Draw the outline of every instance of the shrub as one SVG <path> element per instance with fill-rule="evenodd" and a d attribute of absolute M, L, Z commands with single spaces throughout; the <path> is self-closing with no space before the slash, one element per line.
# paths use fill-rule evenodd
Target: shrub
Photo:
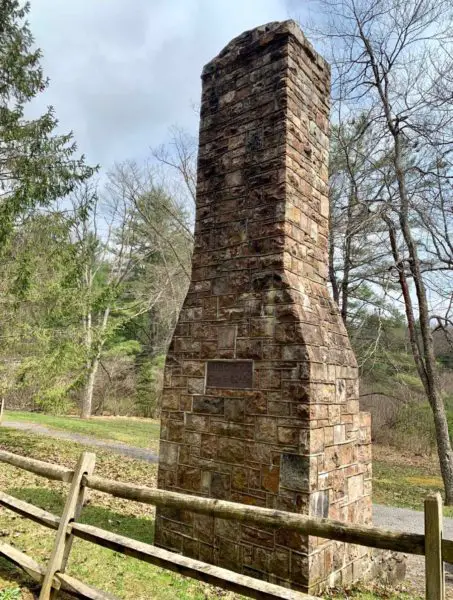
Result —
<path fill-rule="evenodd" d="M 141 363 L 137 379 L 136 407 L 139 414 L 146 417 L 157 417 L 159 413 L 160 398 L 163 379 L 163 372 L 165 360 L 165 355 L 160 355 L 153 358 L 146 358 Z"/>

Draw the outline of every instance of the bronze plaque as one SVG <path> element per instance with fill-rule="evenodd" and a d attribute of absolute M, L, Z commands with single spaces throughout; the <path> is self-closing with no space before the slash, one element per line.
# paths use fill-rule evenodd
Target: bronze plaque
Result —
<path fill-rule="evenodd" d="M 206 387 L 233 389 L 249 389 L 253 387 L 253 361 L 249 360 L 244 360 L 230 361 L 215 360 L 207 362 L 207 366 Z"/>

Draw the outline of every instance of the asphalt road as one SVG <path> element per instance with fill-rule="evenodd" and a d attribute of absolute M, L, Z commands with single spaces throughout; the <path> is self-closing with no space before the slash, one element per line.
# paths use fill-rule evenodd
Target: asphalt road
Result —
<path fill-rule="evenodd" d="M 131 446 L 120 442 L 109 441 L 76 433 L 56 430 L 37 424 L 24 422 L 4 421 L 1 426 L 30 432 L 58 439 L 73 441 L 83 445 L 99 447 L 123 455 L 153 463 L 158 463 L 158 455 L 149 449 Z"/>
<path fill-rule="evenodd" d="M 392 530 L 399 530 L 411 533 L 424 533 L 424 512 L 409 509 L 378 505 L 373 505 L 373 524 L 380 527 Z M 443 525 L 444 538 L 453 539 L 453 518 L 444 518 Z"/>

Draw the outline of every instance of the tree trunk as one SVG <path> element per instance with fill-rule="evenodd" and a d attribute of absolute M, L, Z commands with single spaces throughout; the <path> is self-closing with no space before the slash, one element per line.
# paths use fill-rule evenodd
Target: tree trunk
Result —
<path fill-rule="evenodd" d="M 96 355 L 90 362 L 87 380 L 84 390 L 82 404 L 81 418 L 90 418 L 92 414 L 92 408 L 93 394 L 96 377 L 99 365 L 99 359 Z"/>
<path fill-rule="evenodd" d="M 88 362 L 87 369 L 87 378 L 84 390 L 82 402 L 81 418 L 90 418 L 92 414 L 92 406 L 94 387 L 101 357 L 102 351 L 105 341 L 105 332 L 107 327 L 110 311 L 110 307 L 107 307 L 104 311 L 103 317 L 99 332 L 99 341 L 97 345 L 96 352 Z M 91 327 L 90 330 L 90 343 L 92 349 L 92 338 Z"/>
<path fill-rule="evenodd" d="M 341 306 L 340 313 L 345 326 L 347 325 L 347 321 L 349 304 L 349 291 L 350 280 L 349 282 L 351 266 L 352 232 L 353 204 L 356 193 L 355 190 L 355 185 L 351 183 L 351 187 L 348 195 L 347 220 L 344 245 L 343 278 L 341 285 Z"/>
<path fill-rule="evenodd" d="M 429 395 L 429 400 L 433 414 L 435 429 L 436 433 L 437 447 L 441 473 L 445 491 L 445 504 L 450 506 L 453 505 L 453 455 L 443 398 L 438 390 L 433 390 Z"/>
<path fill-rule="evenodd" d="M 430 316 L 425 285 L 423 278 L 417 246 L 413 238 L 409 222 L 409 200 L 406 188 L 406 181 L 402 167 L 401 146 L 400 134 L 398 132 L 395 136 L 395 167 L 402 206 L 399 215 L 400 225 L 410 258 L 409 265 L 415 288 L 418 303 L 420 328 L 421 332 L 423 355 L 423 373 L 421 377 L 433 414 L 440 467 L 445 490 L 445 501 L 447 505 L 453 505 L 453 456 L 445 408 L 438 379 L 432 332 L 430 326 Z"/>
<path fill-rule="evenodd" d="M 328 257 L 329 261 L 329 276 L 334 300 L 339 307 L 340 297 L 338 281 L 336 275 L 334 263 L 334 253 L 335 249 L 334 234 L 331 223 L 330 222 L 329 243 L 329 253 Z M 329 218 L 332 219 L 332 213 Z"/>
<path fill-rule="evenodd" d="M 388 226 L 393 258 L 398 269 L 399 281 L 403 296 L 409 333 L 411 348 L 417 370 L 425 390 L 426 395 L 432 411 L 436 436 L 439 463 L 445 491 L 445 502 L 448 506 L 453 504 L 453 457 L 446 414 L 444 404 L 437 379 L 432 337 L 429 331 L 426 341 L 424 338 L 422 347 L 416 331 L 416 321 L 405 270 L 405 266 L 398 252 L 395 227 L 389 218 L 383 217 Z M 416 285 L 420 322 L 427 322 L 429 329 L 429 316 L 426 302 L 420 307 L 420 295 L 424 293 L 426 301 L 426 291 L 423 286 Z M 416 265 L 414 270 L 421 276 L 417 251 L 412 246 L 415 256 L 410 253 L 412 262 Z M 406 235 L 411 232 L 406 230 Z"/>

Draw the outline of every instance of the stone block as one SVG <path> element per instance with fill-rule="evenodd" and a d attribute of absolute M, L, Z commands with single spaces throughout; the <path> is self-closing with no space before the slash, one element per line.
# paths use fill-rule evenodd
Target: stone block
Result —
<path fill-rule="evenodd" d="M 179 421 L 169 420 L 167 424 L 167 440 L 175 442 L 182 442 L 184 438 L 184 423 Z"/>
<path fill-rule="evenodd" d="M 166 467 L 172 468 L 177 465 L 178 457 L 178 444 L 161 441 L 159 448 L 159 463 Z"/>
<path fill-rule="evenodd" d="M 257 391 L 247 397 L 245 401 L 245 412 L 249 415 L 256 414 L 258 415 L 267 413 L 267 401 L 265 393 L 261 391 Z"/>
<path fill-rule="evenodd" d="M 291 554 L 291 580 L 295 583 L 300 585 L 304 589 L 308 588 L 309 576 L 309 563 L 307 554 L 302 554 L 298 552 L 293 551 Z"/>
<path fill-rule="evenodd" d="M 315 454 L 322 452 L 324 450 L 325 440 L 325 433 L 324 426 L 320 428 L 314 428 L 310 430 L 310 453 Z"/>
<path fill-rule="evenodd" d="M 201 484 L 201 473 L 200 469 L 179 465 L 177 475 L 177 484 L 178 488 L 184 489 L 195 492 L 200 492 Z"/>
<path fill-rule="evenodd" d="M 212 473 L 209 471 L 202 471 L 201 474 L 201 483 L 200 490 L 202 494 L 206 494 L 208 495 L 210 494 L 211 486 Z"/>
<path fill-rule="evenodd" d="M 215 542 L 214 553 L 207 561 L 216 564 L 220 564 L 224 566 L 224 568 L 237 571 L 240 567 L 240 548 L 238 544 L 229 541 L 220 537 L 217 537 Z"/>
<path fill-rule="evenodd" d="M 246 463 L 250 463 L 253 465 L 258 463 L 265 464 L 271 464 L 272 460 L 272 446 L 268 444 L 262 443 L 256 443 L 246 442 L 245 447 L 245 459 Z"/>
<path fill-rule="evenodd" d="M 340 444 L 346 441 L 346 428 L 344 424 L 340 424 L 338 425 L 334 425 L 333 430 L 333 442 L 336 444 Z"/>
<path fill-rule="evenodd" d="M 296 491 L 307 491 L 309 486 L 309 459 L 305 456 L 290 454 L 281 454 L 280 473 L 280 485 L 281 487 Z"/>
<path fill-rule="evenodd" d="M 245 445 L 244 441 L 235 439 L 227 438 L 218 438 L 218 459 L 229 463 L 242 464 L 244 463 L 245 449 Z"/>
<path fill-rule="evenodd" d="M 314 517 L 323 518 L 327 518 L 329 515 L 329 491 L 327 490 L 315 492 L 310 496 L 310 515 Z"/>
<path fill-rule="evenodd" d="M 192 413 L 186 413 L 184 421 L 185 425 L 185 429 L 190 431 L 191 430 L 199 432 L 208 432 L 210 425 L 209 417 L 196 414 Z"/>
<path fill-rule="evenodd" d="M 272 530 L 267 531 L 253 527 L 246 526 L 242 526 L 242 530 L 241 541 L 248 544 L 270 548 L 273 548 L 275 544 L 275 534 Z"/>
<path fill-rule="evenodd" d="M 218 349 L 233 349 L 235 346 L 237 326 L 229 326 L 225 327 L 218 327 Z"/>
<path fill-rule="evenodd" d="M 310 580 L 312 585 L 320 581 L 322 581 L 325 577 L 325 552 L 322 550 L 309 556 L 309 566 Z"/>
<path fill-rule="evenodd" d="M 218 439 L 216 435 L 201 434 L 200 455 L 204 458 L 213 459 L 217 457 Z"/>
<path fill-rule="evenodd" d="M 190 446 L 186 445 L 178 445 L 178 452 L 175 465 L 176 464 L 181 464 L 190 465 L 191 463 L 191 457 Z M 160 462 L 160 457 L 159 460 Z"/>
<path fill-rule="evenodd" d="M 183 412 L 190 412 L 192 409 L 192 395 L 182 394 L 180 400 L 179 406 L 179 410 Z"/>
<path fill-rule="evenodd" d="M 241 398 L 226 398 L 224 404 L 224 414 L 225 418 L 229 421 L 238 422 L 244 422 L 245 399 Z"/>
<path fill-rule="evenodd" d="M 251 359 L 258 360 L 263 359 L 263 344 L 262 340 L 258 339 L 248 339 L 238 338 L 236 342 L 236 354 L 237 358 Z"/>
<path fill-rule="evenodd" d="M 211 497 L 221 499 L 227 500 L 230 498 L 231 486 L 231 475 L 223 473 L 213 472 L 211 475 L 210 489 Z"/>
<path fill-rule="evenodd" d="M 162 394 L 161 403 L 161 408 L 164 410 L 179 410 L 180 395 L 181 395 L 179 391 L 175 390 L 168 389 L 164 389 Z"/>
<path fill-rule="evenodd" d="M 186 360 L 182 362 L 182 373 L 189 377 L 200 377 L 204 378 L 205 370 L 205 365 L 204 361 Z"/>
<path fill-rule="evenodd" d="M 281 550 L 283 549 L 288 550 L 295 550 L 299 552 L 304 552 L 308 553 L 308 536 L 298 532 L 288 529 L 283 528 L 279 528 L 275 534 L 275 539 L 277 547 Z"/>
<path fill-rule="evenodd" d="M 364 493 L 364 481 L 363 474 L 359 474 L 348 478 L 347 481 L 347 486 L 348 500 L 352 501 L 363 497 Z"/>
<path fill-rule="evenodd" d="M 216 415 L 224 415 L 224 399 L 222 398 L 206 396 L 200 397 L 194 397 L 193 402 L 193 413 L 202 413 Z"/>
<path fill-rule="evenodd" d="M 310 385 L 307 383 L 296 381 L 298 382 L 290 381 L 282 381 L 282 399 L 291 403 L 304 405 L 309 403 L 310 399 Z M 306 418 L 306 414 L 304 416 L 300 418 Z"/>
<path fill-rule="evenodd" d="M 260 317 L 258 318 L 252 318 L 250 321 L 250 326 L 249 335 L 253 338 L 257 337 L 262 338 L 273 338 L 275 323 L 275 317 Z"/>
<path fill-rule="evenodd" d="M 263 489 L 272 493 L 277 493 L 279 489 L 280 471 L 280 467 L 273 465 L 269 466 L 263 466 L 261 470 L 262 474 L 262 487 Z"/>
<path fill-rule="evenodd" d="M 187 381 L 187 390 L 189 394 L 204 394 L 205 389 L 205 382 L 204 377 L 202 378 L 198 377 L 200 378 L 188 378 Z"/>
<path fill-rule="evenodd" d="M 288 402 L 284 402 L 274 401 L 268 400 L 267 407 L 267 411 L 269 415 L 274 416 L 290 416 L 290 405 Z"/>
<path fill-rule="evenodd" d="M 277 424 L 275 419 L 271 417 L 260 417 L 255 418 L 255 440 L 265 442 L 272 443 L 277 441 Z"/>
<path fill-rule="evenodd" d="M 279 426 L 277 429 L 277 437 L 278 443 L 282 444 L 286 446 L 287 445 L 297 446 L 299 442 L 299 437 L 300 429 L 296 427 L 283 427 Z"/>
<path fill-rule="evenodd" d="M 281 388 L 281 374 L 280 370 L 276 369 L 263 369 L 256 372 L 256 384 L 260 389 L 265 390 L 275 390 Z"/>
<path fill-rule="evenodd" d="M 239 540 L 238 539 L 238 525 L 233 521 L 224 519 L 216 518 L 215 521 L 214 531 L 216 536 L 235 541 Z"/>

